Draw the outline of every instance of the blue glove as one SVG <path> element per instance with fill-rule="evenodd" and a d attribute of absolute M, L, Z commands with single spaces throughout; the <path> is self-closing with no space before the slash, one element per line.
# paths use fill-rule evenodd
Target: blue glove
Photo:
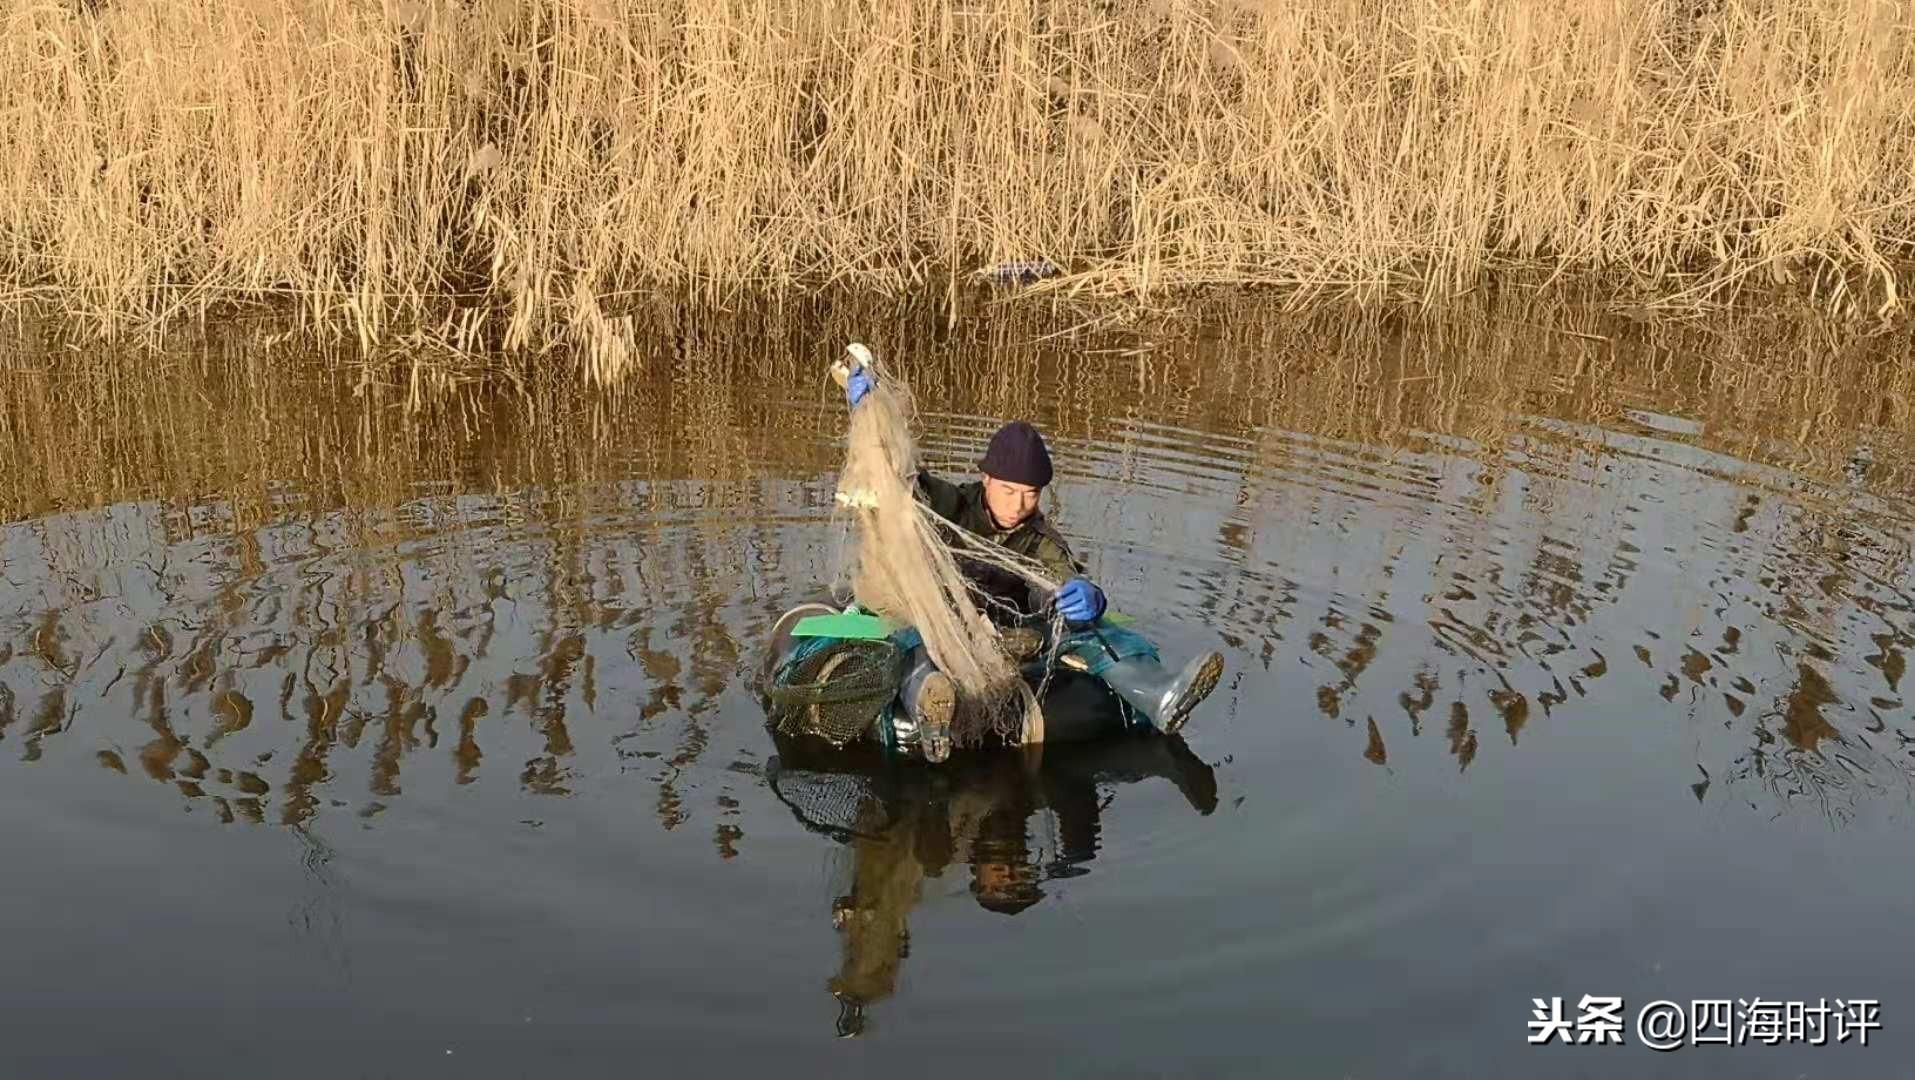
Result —
<path fill-rule="evenodd" d="M 876 381 L 867 368 L 860 366 L 851 373 L 846 384 L 848 402 L 851 407 L 855 407 L 874 387 Z"/>
<path fill-rule="evenodd" d="M 1082 576 L 1071 579 L 1058 589 L 1054 596 L 1054 601 L 1059 612 L 1068 621 L 1078 623 L 1094 622 L 1103 615 L 1107 607 L 1107 599 L 1101 589 Z"/>

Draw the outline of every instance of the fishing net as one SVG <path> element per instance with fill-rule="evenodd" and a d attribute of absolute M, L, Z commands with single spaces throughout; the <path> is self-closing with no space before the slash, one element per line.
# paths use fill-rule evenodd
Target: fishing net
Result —
<path fill-rule="evenodd" d="M 915 409 L 909 386 L 859 343 L 847 349 L 857 364 L 871 369 L 876 383 L 851 412 L 848 443 L 837 495 L 841 513 L 850 515 L 854 534 L 852 590 L 860 606 L 916 631 L 938 669 L 954 682 L 960 702 L 951 732 L 954 746 L 980 746 L 993 736 L 1017 741 L 1042 728 L 1037 696 L 1020 676 L 984 606 L 992 601 L 961 572 L 957 557 L 1007 570 L 1048 593 L 1058 587 L 1041 565 L 947 522 L 916 497 L 918 458 L 912 430 Z M 850 367 L 841 363 L 836 371 L 841 379 L 849 375 Z"/>
<path fill-rule="evenodd" d="M 839 748 L 861 736 L 872 727 L 897 692 L 902 664 L 898 644 L 888 639 L 866 640 L 859 639 L 805 638 L 775 670 L 764 689 L 770 723 L 780 734 L 816 736 Z"/>

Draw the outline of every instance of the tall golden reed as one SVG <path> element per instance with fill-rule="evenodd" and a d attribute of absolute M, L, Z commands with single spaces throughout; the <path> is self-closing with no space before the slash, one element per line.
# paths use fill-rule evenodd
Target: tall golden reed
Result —
<path fill-rule="evenodd" d="M 688 0 L 15 0 L 0 33 L 0 291 L 50 297 L 108 330 L 147 329 L 266 295 L 292 297 L 312 324 L 375 342 L 415 333 L 461 347 L 574 347 L 591 373 L 610 376 L 635 358 L 624 299 L 643 290 L 711 295 L 831 282 L 887 290 L 950 286 L 952 275 L 1003 260 L 1048 258 L 1073 272 L 1058 286 L 1147 297 L 1168 286 L 1232 282 L 1446 297 L 1509 265 L 1604 279 L 1663 304 L 1721 301 L 1753 282 L 1801 281 L 1837 309 L 1896 310 L 1915 231 L 1915 10 L 1891 0 L 1224 0 L 949 0 L 945 3 Z"/>

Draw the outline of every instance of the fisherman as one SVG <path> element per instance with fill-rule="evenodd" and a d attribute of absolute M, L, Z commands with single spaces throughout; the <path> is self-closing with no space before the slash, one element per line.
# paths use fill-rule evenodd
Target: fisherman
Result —
<path fill-rule="evenodd" d="M 1070 631 L 1094 631 L 1109 608 L 1105 592 L 1086 575 L 1064 539 L 1039 510 L 1040 493 L 1053 479 L 1052 459 L 1040 432 L 1026 421 L 1005 423 L 993 436 L 980 463 L 980 478 L 958 485 L 921 470 L 917 482 L 920 498 L 939 516 L 1018 555 L 1034 560 L 1062 584 L 1048 594 L 1009 570 L 956 553 L 960 570 L 987 599 L 991 617 L 1002 626 L 1045 616 L 1054 609 Z M 1140 709 L 1161 732 L 1175 733 L 1198 703 L 1213 689 L 1222 670 L 1222 657 L 1213 651 L 1196 658 L 1174 675 L 1151 661 L 1117 665 L 1103 675 L 1105 683 Z M 915 657 L 903 693 L 923 733 L 939 744 L 957 705 L 953 682 L 920 655 Z M 844 382 L 852 409 L 873 389 L 876 380 L 869 367 L 859 366 Z"/>
<path fill-rule="evenodd" d="M 980 479 L 957 485 L 921 469 L 917 479 L 920 498 L 941 517 L 1015 554 L 1033 560 L 1062 584 L 1049 595 L 1009 570 L 959 556 L 960 570 L 989 598 L 992 618 L 1002 624 L 1045 614 L 1052 605 L 1069 625 L 1093 625 L 1109 607 L 1104 592 L 1084 574 L 1067 543 L 1038 508 L 1042 490 L 1053 478 L 1052 460 L 1040 432 L 1027 421 L 1005 423 L 993 436 L 980 463 Z M 875 383 L 869 368 L 859 366 L 847 381 L 847 398 L 854 409 Z"/>

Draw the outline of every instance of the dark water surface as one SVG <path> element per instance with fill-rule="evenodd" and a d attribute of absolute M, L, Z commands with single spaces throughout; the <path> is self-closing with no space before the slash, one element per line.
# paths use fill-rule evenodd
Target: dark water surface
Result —
<path fill-rule="evenodd" d="M 1915 375 L 1906 331 L 1855 341 L 1790 320 L 1669 328 L 1572 312 L 1485 311 L 1375 325 L 1344 314 L 1296 320 L 1230 301 L 1139 324 L 981 310 L 951 331 L 929 315 L 839 309 L 663 321 L 645 374 L 609 396 L 555 377 L 447 379 L 431 363 L 343 367 L 246 335 L 138 363 L 17 344 L 0 367 L 0 934 L 0 1076 L 978 1075 L 980 1068 L 1095 1075 L 1498 1076 L 1915 1076 L 1915 864 L 1911 851 Z M 1227 678 L 1180 739 L 987 759 L 937 773 L 838 774 L 777 754 L 749 686 L 754 643 L 785 604 L 836 573 L 842 534 L 829 513 L 844 410 L 820 371 L 847 339 L 877 343 L 916 377 L 931 464 L 961 474 L 1002 418 L 1039 421 L 1060 458 L 1048 507 L 1098 579 L 1176 655 L 1222 648 Z M 1651 999 L 1880 1000 L 1869 1046 L 1641 1048 L 1633 1019 Z M 1626 1047 L 1527 1046 L 1532 997 L 1623 996 Z"/>

